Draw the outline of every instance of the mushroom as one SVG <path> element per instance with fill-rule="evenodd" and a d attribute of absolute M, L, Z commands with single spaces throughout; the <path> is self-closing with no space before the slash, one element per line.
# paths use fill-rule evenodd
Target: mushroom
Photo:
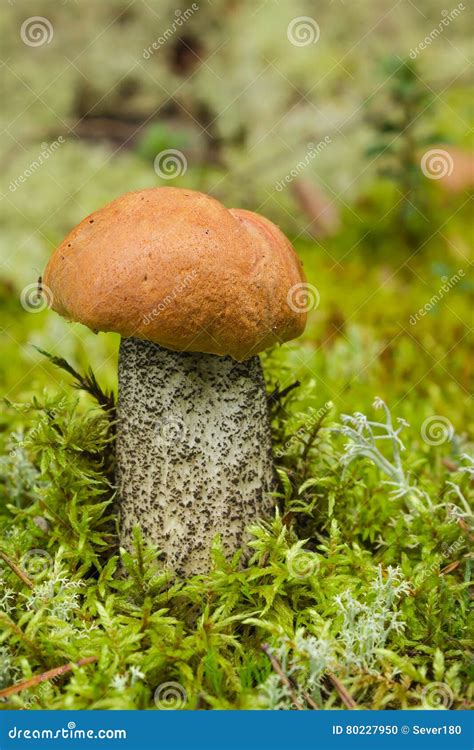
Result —
<path fill-rule="evenodd" d="M 116 462 L 120 544 L 130 550 L 135 526 L 140 526 L 145 539 L 158 545 L 168 567 L 183 576 L 209 571 L 212 540 L 219 533 L 227 557 L 246 545 L 248 525 L 273 513 L 275 480 L 266 392 L 258 352 L 302 334 L 307 316 L 292 299 L 305 291 L 301 264 L 288 240 L 272 222 L 247 210 L 228 209 L 206 194 L 189 190 L 165 187 L 127 193 L 81 221 L 52 255 L 43 277 L 55 311 L 68 319 L 81 322 L 93 330 L 120 332 Z"/>

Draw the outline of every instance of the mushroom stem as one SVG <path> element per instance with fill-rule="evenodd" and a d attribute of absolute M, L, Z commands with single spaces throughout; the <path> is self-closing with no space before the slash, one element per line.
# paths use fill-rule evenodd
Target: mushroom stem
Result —
<path fill-rule="evenodd" d="M 275 502 L 271 495 L 275 479 L 266 393 L 262 370 L 258 356 L 240 363 L 227 356 L 170 351 L 154 343 L 134 338 L 124 338 L 120 345 L 117 441 L 117 480 L 120 514 L 120 542 L 126 548 L 131 549 L 134 526 L 140 526 L 145 539 L 157 545 L 164 554 L 166 566 L 182 576 L 204 573 L 210 569 L 210 549 L 215 535 L 220 534 L 226 556 L 230 556 L 248 542 L 246 527 L 273 512 Z"/>

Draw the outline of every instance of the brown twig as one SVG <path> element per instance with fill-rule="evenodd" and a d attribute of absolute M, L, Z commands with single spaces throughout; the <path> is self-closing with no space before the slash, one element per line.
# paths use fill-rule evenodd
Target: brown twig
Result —
<path fill-rule="evenodd" d="M 309 706 L 314 710 L 319 710 L 319 707 L 316 703 L 306 691 L 302 691 L 302 694 Z"/>
<path fill-rule="evenodd" d="M 451 572 L 456 569 L 460 565 L 460 561 L 458 560 L 450 563 L 439 571 L 439 575 L 445 575 Z"/>
<path fill-rule="evenodd" d="M 8 566 L 20 579 L 23 583 L 33 590 L 34 588 L 34 584 L 29 578 L 23 570 L 18 566 L 0 549 L 0 557 Z"/>
<path fill-rule="evenodd" d="M 458 518 L 457 521 L 458 524 L 463 531 L 472 540 L 474 540 L 474 535 L 470 532 L 469 528 L 463 518 Z"/>
<path fill-rule="evenodd" d="M 341 699 L 345 706 L 349 709 L 353 709 L 357 707 L 356 703 L 350 694 L 345 687 L 335 675 L 331 672 L 327 672 L 328 677 L 338 693 Z"/>
<path fill-rule="evenodd" d="M 288 676 L 286 675 L 277 659 L 272 654 L 268 644 L 262 644 L 261 649 L 269 660 L 274 671 L 280 678 L 283 683 L 289 690 L 294 705 L 297 710 L 304 710 L 304 707 L 294 689 L 294 686 Z"/>
<path fill-rule="evenodd" d="M 0 612 L 0 622 L 5 624 L 4 625 L 8 628 L 15 633 L 15 634 L 35 656 L 41 663 L 46 664 L 45 659 L 38 645 L 26 635 L 23 631 L 8 615 L 3 612 Z"/>
<path fill-rule="evenodd" d="M 298 178 L 292 182 L 291 191 L 300 209 L 310 221 L 307 227 L 306 225 L 305 232 L 316 238 L 323 238 L 333 235 L 339 227 L 340 223 L 339 210 L 332 198 L 317 184 L 311 180 L 303 178 Z"/>
<path fill-rule="evenodd" d="M 450 459 L 446 458 L 442 458 L 441 462 L 450 472 L 454 472 L 458 471 L 459 467 L 457 463 L 456 463 Z"/>
<path fill-rule="evenodd" d="M 0 691 L 0 699 L 16 694 L 20 693 L 21 691 L 35 687 L 41 683 L 58 677 L 69 672 L 75 667 L 83 666 L 97 661 L 98 656 L 90 656 L 82 659 L 75 663 L 69 663 L 49 670 L 29 679 L 8 687 Z"/>

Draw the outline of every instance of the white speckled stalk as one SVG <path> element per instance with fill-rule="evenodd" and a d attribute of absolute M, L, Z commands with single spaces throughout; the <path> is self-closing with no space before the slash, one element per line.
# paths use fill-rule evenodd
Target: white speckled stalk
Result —
<path fill-rule="evenodd" d="M 128 338 L 122 340 L 120 350 L 117 449 L 117 479 L 120 514 L 120 542 L 125 547 L 131 549 L 133 526 L 140 526 L 145 539 L 158 545 L 164 554 L 166 567 L 186 576 L 209 571 L 211 542 L 216 534 L 220 534 L 228 558 L 248 541 L 245 529 L 250 524 L 273 513 L 275 502 L 270 493 L 274 488 L 274 471 L 265 385 L 258 356 L 241 363 L 227 357 L 196 353 L 170 351 L 150 342 Z"/>

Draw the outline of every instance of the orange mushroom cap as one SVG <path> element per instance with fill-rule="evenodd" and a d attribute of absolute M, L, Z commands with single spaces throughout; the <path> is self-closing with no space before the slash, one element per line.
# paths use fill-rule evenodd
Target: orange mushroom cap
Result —
<path fill-rule="evenodd" d="M 293 290 L 305 286 L 302 265 L 289 241 L 273 223 L 263 217 L 246 210 L 228 209 L 207 194 L 168 186 L 127 193 L 87 217 L 74 228 L 52 255 L 44 274 L 43 282 L 51 295 L 53 309 L 68 319 L 80 322 L 96 331 L 115 331 L 124 336 L 149 340 L 172 350 L 227 355 L 242 361 L 277 343 L 282 343 L 301 335 L 305 326 L 307 314 L 290 304 Z"/>

